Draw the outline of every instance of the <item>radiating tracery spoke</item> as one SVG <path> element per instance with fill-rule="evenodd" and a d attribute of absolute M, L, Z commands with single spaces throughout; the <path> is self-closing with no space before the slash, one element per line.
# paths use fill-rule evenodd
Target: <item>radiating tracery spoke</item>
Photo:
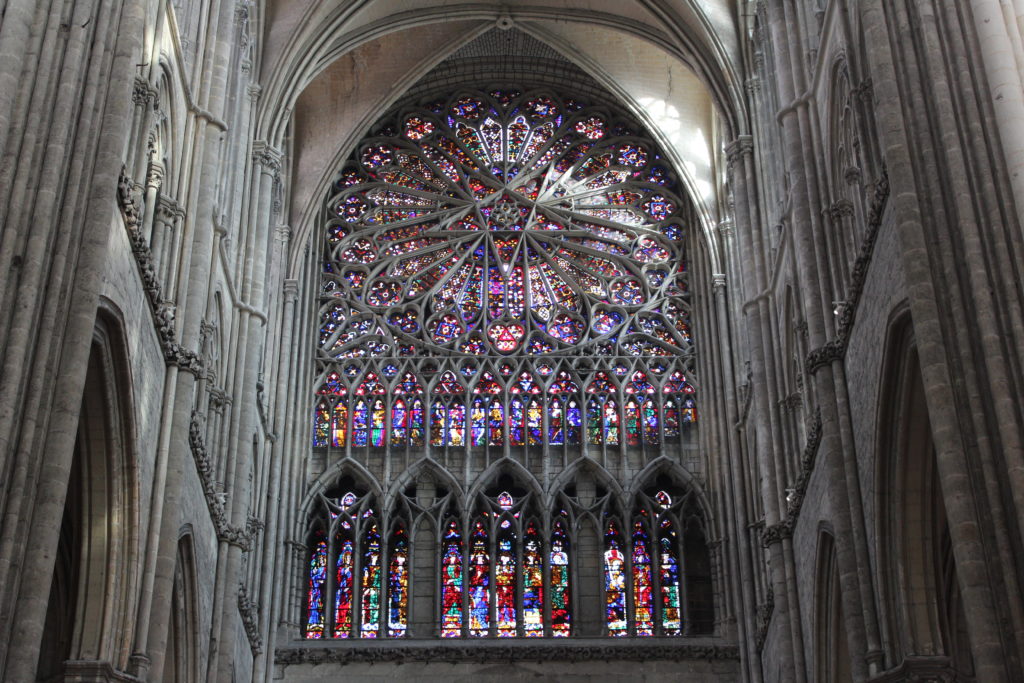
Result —
<path fill-rule="evenodd" d="M 676 182 L 649 142 L 602 110 L 546 95 L 498 91 L 463 95 L 399 117 L 396 125 L 365 141 L 341 173 L 329 204 L 324 295 L 345 297 L 353 305 L 323 312 L 321 344 L 330 355 L 385 355 L 406 349 L 412 356 L 439 349 L 474 355 L 490 352 L 545 354 L 602 342 L 613 352 L 624 350 L 630 355 L 669 355 L 688 345 L 679 324 L 680 303 L 673 312 L 663 300 L 685 295 L 684 234 L 678 215 L 681 203 L 672 190 Z"/>

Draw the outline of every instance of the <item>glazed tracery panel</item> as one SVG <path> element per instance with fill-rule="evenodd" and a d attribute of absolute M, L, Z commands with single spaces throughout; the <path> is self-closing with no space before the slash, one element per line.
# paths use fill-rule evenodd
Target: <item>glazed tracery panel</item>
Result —
<path fill-rule="evenodd" d="M 682 425 L 696 421 L 685 245 L 688 231 L 677 179 L 650 140 L 634 125 L 609 110 L 545 92 L 521 92 L 508 88 L 464 93 L 395 112 L 364 140 L 342 169 L 327 202 L 319 344 L 319 400 L 314 417 L 314 446 L 340 448 L 421 446 L 418 419 L 432 447 L 512 447 L 580 445 L 586 418 L 589 444 L 636 447 L 678 437 Z M 680 376 L 679 398 L 650 398 L 672 373 Z M 590 357 L 589 367 L 552 375 L 560 358 Z M 416 415 L 409 397 L 423 395 Z M 437 400 L 458 394 L 463 400 Z"/>
<path fill-rule="evenodd" d="M 564 491 L 542 502 L 539 487 L 475 489 L 471 478 L 495 463 L 517 459 L 526 471 L 541 467 L 552 478 L 577 459 L 632 466 L 696 451 L 697 406 L 686 251 L 691 229 L 680 183 L 653 142 L 632 122 L 608 109 L 548 93 L 504 89 L 460 93 L 396 110 L 381 121 L 340 170 L 326 203 L 312 432 L 313 462 L 325 468 L 353 463 L 380 476 L 380 496 L 405 501 L 402 513 L 380 509 L 367 492 L 321 497 L 322 514 L 310 539 L 305 607 L 307 638 L 401 638 L 414 634 L 441 638 L 567 637 L 580 635 L 576 593 L 604 596 L 605 618 L 586 627 L 613 636 L 683 635 L 680 521 L 648 501 L 638 508 L 612 504 L 606 491 L 600 508 L 588 509 Z M 395 477 L 418 462 L 430 462 L 459 478 L 467 500 L 434 508 L 429 542 L 417 535 L 425 512 L 405 491 L 388 490 Z M 432 548 L 432 630 L 427 635 L 410 615 L 410 598 L 421 583 L 411 568 L 426 566 L 420 546 Z M 581 586 L 576 550 L 586 546 L 588 571 L 601 576 L 601 585 Z M 597 539 L 581 545 L 576 535 L 582 518 L 595 520 Z"/>

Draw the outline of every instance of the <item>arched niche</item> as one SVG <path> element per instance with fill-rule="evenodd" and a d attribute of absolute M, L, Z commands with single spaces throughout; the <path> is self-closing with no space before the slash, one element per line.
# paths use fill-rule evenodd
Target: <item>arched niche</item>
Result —
<path fill-rule="evenodd" d="M 101 308 L 92 341 L 76 441 L 62 521 L 37 674 L 41 678 L 109 669 L 127 671 L 134 620 L 132 608 L 136 593 L 138 560 L 138 502 L 133 405 L 130 389 L 130 374 L 120 322 L 114 313 Z"/>

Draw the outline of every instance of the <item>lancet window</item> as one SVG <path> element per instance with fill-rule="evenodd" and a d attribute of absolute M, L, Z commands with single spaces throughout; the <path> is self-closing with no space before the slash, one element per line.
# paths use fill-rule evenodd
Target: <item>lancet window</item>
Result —
<path fill-rule="evenodd" d="M 577 601 L 596 594 L 604 606 L 603 624 L 591 625 L 587 634 L 615 637 L 678 636 L 710 632 L 713 627 L 709 557 L 702 519 L 690 491 L 661 479 L 633 496 L 632 509 L 605 487 L 589 485 L 585 496 L 573 483 L 544 504 L 539 495 L 504 475 L 458 508 L 449 493 L 440 492 L 433 507 L 434 530 L 409 526 L 409 509 L 430 510 L 411 501 L 418 498 L 414 487 L 396 498 L 396 511 L 378 511 L 375 497 L 347 478 L 320 497 L 311 525 L 305 581 L 305 637 L 309 639 L 402 638 L 410 634 L 410 600 L 417 590 L 436 595 L 436 624 L 428 632 L 446 638 L 568 637 L 577 635 Z M 601 520 L 601 543 L 593 556 L 577 554 L 577 537 L 587 520 Z M 581 564 L 600 567 L 600 585 L 580 586 Z M 417 579 L 411 571 L 416 566 L 436 565 L 440 572 Z"/>
<path fill-rule="evenodd" d="M 358 489 L 348 489 L 339 496 L 319 495 L 317 509 L 313 516 L 305 607 L 305 637 L 309 639 L 403 637 L 408 627 L 409 587 L 409 548 L 408 533 L 404 519 L 385 520 L 376 506 L 374 497 Z"/>

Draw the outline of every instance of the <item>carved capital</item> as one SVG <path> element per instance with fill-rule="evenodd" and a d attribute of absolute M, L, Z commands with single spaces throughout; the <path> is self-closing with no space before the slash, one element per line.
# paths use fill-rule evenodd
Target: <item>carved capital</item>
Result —
<path fill-rule="evenodd" d="M 805 363 L 805 367 L 808 374 L 813 374 L 818 370 L 836 361 L 842 361 L 845 355 L 846 349 L 846 343 L 844 339 L 837 339 L 826 343 L 826 344 L 808 353 Z"/>
<path fill-rule="evenodd" d="M 282 286 L 282 290 L 286 302 L 294 302 L 297 298 L 299 287 L 299 283 L 297 279 L 285 279 Z"/>
<path fill-rule="evenodd" d="M 730 169 L 735 165 L 739 163 L 745 158 L 753 155 L 754 147 L 752 136 L 743 135 L 738 137 L 734 140 L 726 145 L 725 150 L 727 158 L 727 164 Z"/>
<path fill-rule="evenodd" d="M 162 185 L 165 174 L 165 170 L 161 164 L 157 162 L 150 162 L 147 171 L 146 182 L 147 188 L 157 189 Z"/>
<path fill-rule="evenodd" d="M 844 198 L 836 201 L 827 209 L 829 216 L 834 222 L 840 222 L 845 218 L 854 216 L 854 204 L 849 200 Z"/>
<path fill-rule="evenodd" d="M 282 154 L 274 148 L 263 142 L 258 142 L 254 145 L 253 156 L 253 161 L 262 167 L 263 172 L 277 177 L 280 172 Z"/>

